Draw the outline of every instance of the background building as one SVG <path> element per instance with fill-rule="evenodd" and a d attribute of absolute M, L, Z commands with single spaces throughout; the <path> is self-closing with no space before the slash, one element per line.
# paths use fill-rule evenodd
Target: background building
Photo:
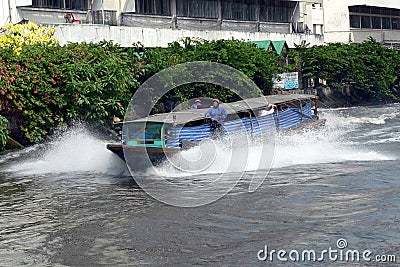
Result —
<path fill-rule="evenodd" d="M 68 42 L 91 41 L 100 41 L 104 39 L 111 39 L 125 46 L 129 46 L 133 43 L 139 41 L 146 46 L 165 46 L 171 42 L 187 36 L 208 39 L 234 38 L 248 41 L 267 40 L 285 40 L 290 47 L 305 42 L 315 45 L 323 43 L 323 17 L 322 0 L 284 1 L 278 0 L 152 0 L 5 0 L 10 2 L 11 8 L 3 8 L 15 13 L 11 17 L 4 13 L 0 19 L 1 25 L 11 20 L 14 24 L 24 19 L 33 21 L 39 24 L 51 25 L 57 28 L 56 35 L 61 44 Z"/>
<path fill-rule="evenodd" d="M 339 0 L 323 0 L 325 17 L 324 22 L 325 27 L 324 34 L 324 38 L 325 42 L 354 42 L 359 43 L 370 36 L 390 47 L 400 49 L 400 1 L 394 0 Z"/>
<path fill-rule="evenodd" d="M 69 42 L 112 40 L 124 46 L 129 46 L 138 41 L 147 46 L 165 46 L 171 42 L 187 36 L 208 39 L 234 38 L 248 41 L 271 40 L 285 40 L 291 49 L 296 44 L 307 43 L 314 45 L 332 42 L 361 42 L 370 36 L 390 47 L 396 48 L 400 47 L 400 1 L 396 0 L 284 0 L 93 0 L 3 0 L 0 16 L 0 27 L 8 22 L 17 23 L 24 19 L 57 28 L 56 35 L 62 45 Z"/>

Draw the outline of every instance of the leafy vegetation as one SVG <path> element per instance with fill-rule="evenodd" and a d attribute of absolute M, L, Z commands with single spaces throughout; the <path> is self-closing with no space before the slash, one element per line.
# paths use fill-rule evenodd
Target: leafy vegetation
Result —
<path fill-rule="evenodd" d="M 139 86 L 152 75 L 168 67 L 181 63 L 195 61 L 213 61 L 229 65 L 243 72 L 263 88 L 271 87 L 271 78 L 278 71 L 277 56 L 269 53 L 250 44 L 235 40 L 210 41 L 185 39 L 183 43 L 174 42 L 166 48 L 145 48 L 138 44 L 134 48 L 124 49 L 110 42 L 103 42 L 99 44 L 87 43 L 72 43 L 65 46 L 40 42 L 36 42 L 20 47 L 17 54 L 13 45 L 4 45 L 0 50 L 0 92 L 1 114 L 18 124 L 20 135 L 17 139 L 23 143 L 33 143 L 38 142 L 59 127 L 63 127 L 72 121 L 77 119 L 90 122 L 94 125 L 106 125 L 112 123 L 112 116 L 122 116 L 132 95 Z M 182 101 L 198 96 L 218 97 L 225 101 L 230 101 L 236 97 L 234 93 L 220 86 L 206 83 L 183 85 L 168 93 L 164 100 Z M 172 81 L 183 73 L 177 73 L 175 77 L 170 77 Z"/>
<path fill-rule="evenodd" d="M 8 129 L 7 131 L 8 120 L 4 117 L 0 115 L 0 151 L 3 150 L 6 144 L 8 137 Z"/>
<path fill-rule="evenodd" d="M 132 94 L 131 89 L 139 85 L 132 70 L 127 63 L 126 56 L 122 54 L 119 47 L 110 43 L 94 44 L 71 44 L 64 47 L 58 46 L 44 47 L 40 43 L 23 47 L 19 56 L 15 56 L 12 50 L 3 47 L 0 56 L 0 100 L 2 104 L 2 114 L 20 122 L 20 127 L 26 139 L 24 143 L 31 143 L 40 141 L 55 128 L 64 126 L 73 119 L 80 119 L 96 124 L 106 124 L 110 122 L 113 115 L 122 115 Z"/>
<path fill-rule="evenodd" d="M 112 42 L 69 44 L 61 47 L 53 38 L 53 30 L 30 24 L 25 25 L 5 26 L 6 34 L 0 35 L 0 96 L 1 114 L 10 120 L 10 129 L 19 133 L 17 140 L 25 144 L 39 142 L 58 127 L 62 127 L 77 119 L 89 122 L 94 125 L 109 125 L 113 115 L 122 117 L 131 97 L 140 85 L 153 75 L 169 67 L 182 63 L 200 61 L 209 61 L 225 64 L 242 72 L 268 95 L 272 87 L 272 78 L 278 73 L 283 71 L 280 57 L 276 53 L 257 48 L 255 45 L 237 40 L 222 40 L 210 41 L 186 38 L 179 42 L 172 43 L 166 48 L 146 48 L 137 43 L 131 48 L 122 48 Z M 353 94 L 370 101 L 395 98 L 398 94 L 400 78 L 400 57 L 397 51 L 385 48 L 372 38 L 360 44 L 332 44 L 314 47 L 300 46 L 288 54 L 294 63 L 286 67 L 288 71 L 299 70 L 306 77 L 325 80 L 326 85 L 334 89 L 348 89 Z M 197 97 L 217 97 L 224 101 L 232 101 L 237 99 L 237 95 L 223 86 L 202 82 L 178 86 L 161 100 L 161 104 L 175 103 Z M 5 129 L 6 121 L 0 116 L 0 147 L 7 133 Z M 168 77 L 169 87 L 175 87 L 177 78 L 185 74 L 181 71 Z M 160 105 L 159 111 L 165 111 L 165 106 Z M 148 95 L 153 93 L 149 87 Z"/>
<path fill-rule="evenodd" d="M 300 70 L 304 77 L 312 78 L 317 81 L 321 79 L 326 81 L 326 85 L 333 89 L 348 89 L 352 95 L 369 102 L 379 101 L 387 99 L 396 99 L 398 95 L 400 72 L 400 55 L 398 51 L 385 48 L 382 44 L 371 38 L 360 44 L 350 44 L 334 43 L 324 46 L 317 46 L 311 47 L 299 46 L 297 49 L 290 52 L 290 56 L 294 59 L 294 63 L 290 68 Z"/>
<path fill-rule="evenodd" d="M 222 40 L 210 41 L 198 39 L 185 38 L 180 42 L 174 42 L 169 44 L 167 48 L 145 48 L 137 44 L 134 49 L 130 50 L 131 54 L 138 55 L 137 66 L 140 71 L 139 82 L 143 82 L 156 73 L 171 66 L 182 63 L 200 61 L 206 61 L 215 62 L 227 65 L 243 73 L 257 84 L 266 94 L 272 87 L 272 79 L 280 70 L 279 63 L 279 56 L 275 53 L 271 53 L 259 48 L 252 44 L 237 40 Z M 218 98 L 224 101 L 232 101 L 237 97 L 233 91 L 217 85 L 206 83 L 198 83 L 179 86 L 163 100 L 172 99 L 181 101 L 197 97 L 203 97 Z M 170 77 L 172 81 L 177 80 L 183 73 L 176 72 L 175 77 Z M 219 70 L 216 70 L 216 76 Z"/>
<path fill-rule="evenodd" d="M 50 28 L 42 26 L 40 27 L 31 21 L 26 24 L 15 24 L 8 23 L 2 28 L 5 32 L 5 34 L 0 35 L 0 48 L 11 48 L 18 56 L 21 52 L 23 47 L 27 45 L 37 44 L 38 43 L 49 46 L 58 44 L 58 42 L 53 36 L 55 32 L 55 28 Z"/>

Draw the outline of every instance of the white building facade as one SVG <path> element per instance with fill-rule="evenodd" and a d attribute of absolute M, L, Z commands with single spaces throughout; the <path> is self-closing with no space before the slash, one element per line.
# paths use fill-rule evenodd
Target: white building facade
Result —
<path fill-rule="evenodd" d="M 390 47 L 400 49 L 400 1 L 396 0 L 323 0 L 324 10 L 324 40 L 326 43 L 335 42 L 352 42 L 359 43 L 366 39 L 370 36 Z"/>
<path fill-rule="evenodd" d="M 137 41 L 146 46 L 164 46 L 183 37 L 196 37 L 210 40 L 235 38 L 248 41 L 267 40 L 285 40 L 290 47 L 303 43 L 314 45 L 332 42 L 360 42 L 370 36 L 389 45 L 400 44 L 400 0 L 297 0 L 150 0 L 3 0 L 0 15 L 0 27 L 9 22 L 17 23 L 23 20 L 33 21 L 38 24 L 47 25 L 57 28 L 55 36 L 62 44 L 69 42 L 96 42 L 104 40 L 112 40 L 124 46 L 130 46 Z"/>

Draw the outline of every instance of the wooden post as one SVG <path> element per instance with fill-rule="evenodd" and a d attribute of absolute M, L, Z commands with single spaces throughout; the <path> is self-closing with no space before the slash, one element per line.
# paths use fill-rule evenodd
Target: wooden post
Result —
<path fill-rule="evenodd" d="M 251 112 L 249 111 L 250 124 L 251 128 L 251 134 L 253 137 L 253 125 Z"/>
<path fill-rule="evenodd" d="M 12 138 L 10 137 L 8 137 L 5 147 L 7 148 L 5 149 L 14 149 L 23 148 L 25 147 L 18 142 Z"/>

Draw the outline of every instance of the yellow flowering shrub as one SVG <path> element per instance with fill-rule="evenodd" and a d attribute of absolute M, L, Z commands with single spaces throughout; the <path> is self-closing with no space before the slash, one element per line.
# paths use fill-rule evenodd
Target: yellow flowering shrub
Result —
<path fill-rule="evenodd" d="M 49 28 L 44 26 L 40 26 L 40 27 L 33 22 L 29 22 L 26 24 L 13 24 L 9 23 L 4 26 L 3 29 L 6 32 L 0 36 L 0 48 L 9 47 L 13 49 L 16 54 L 20 54 L 23 46 L 28 45 L 39 43 L 50 45 L 56 45 L 58 42 L 53 36 L 55 32 L 55 28 Z"/>

